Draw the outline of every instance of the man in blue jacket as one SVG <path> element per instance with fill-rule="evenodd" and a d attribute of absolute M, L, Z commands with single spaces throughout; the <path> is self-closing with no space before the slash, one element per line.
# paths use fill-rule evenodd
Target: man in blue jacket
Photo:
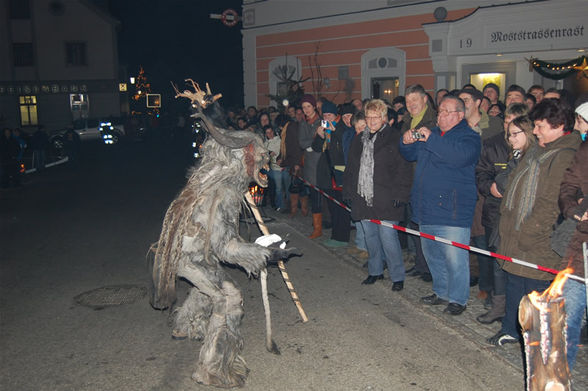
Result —
<path fill-rule="evenodd" d="M 465 119 L 465 106 L 462 100 L 454 96 L 445 96 L 440 104 L 437 117 L 438 126 L 432 129 L 423 127 L 406 131 L 400 141 L 400 152 L 409 161 L 417 161 L 411 194 L 412 218 L 425 233 L 468 245 L 477 195 L 475 177 L 475 168 L 479 158 L 481 147 L 481 137 L 471 129 Z M 469 295 L 469 255 L 467 251 L 458 247 L 431 240 L 422 240 L 422 248 L 433 278 L 433 294 L 422 298 L 423 303 L 431 305 L 448 305 L 443 312 L 453 315 L 459 315 L 465 310 Z"/>

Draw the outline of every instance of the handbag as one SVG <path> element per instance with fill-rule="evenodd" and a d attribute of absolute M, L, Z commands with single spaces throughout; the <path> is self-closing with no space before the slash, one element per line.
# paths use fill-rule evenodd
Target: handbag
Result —
<path fill-rule="evenodd" d="M 304 191 L 304 183 L 300 178 L 296 176 L 292 176 L 292 179 L 290 184 L 288 188 L 289 193 L 294 194 L 298 194 Z"/>

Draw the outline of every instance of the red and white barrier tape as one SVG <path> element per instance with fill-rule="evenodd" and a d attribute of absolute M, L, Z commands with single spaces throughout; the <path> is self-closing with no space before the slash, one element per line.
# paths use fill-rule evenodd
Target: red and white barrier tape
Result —
<path fill-rule="evenodd" d="M 548 268 L 540 265 L 535 264 L 482 249 L 453 241 L 397 225 L 384 222 L 384 221 L 373 219 L 369 220 L 373 223 L 389 227 L 413 235 L 436 241 L 464 249 L 473 252 L 481 254 L 517 264 L 556 275 L 560 272 L 555 269 Z M 324 196 L 349 212 L 352 210 L 346 205 L 337 200 L 303 178 L 296 176 L 297 178 L 301 180 L 308 186 L 314 189 Z M 571 274 L 566 274 L 570 278 L 579 281 L 585 284 L 586 280 L 578 276 Z"/>

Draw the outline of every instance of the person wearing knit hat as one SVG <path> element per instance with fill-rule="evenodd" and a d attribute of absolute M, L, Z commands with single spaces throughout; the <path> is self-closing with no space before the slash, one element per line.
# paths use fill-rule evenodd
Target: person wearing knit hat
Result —
<path fill-rule="evenodd" d="M 301 107 L 304 113 L 304 120 L 299 123 L 299 145 L 304 151 L 304 155 L 303 178 L 313 185 L 317 185 L 317 166 L 321 153 L 313 150 L 312 146 L 313 142 L 317 136 L 317 130 L 321 125 L 321 118 L 317 110 L 316 99 L 311 95 L 305 94 L 301 100 Z M 322 195 L 311 187 L 307 187 L 306 194 L 310 193 L 310 199 L 313 222 L 313 231 L 309 237 L 312 239 L 322 236 Z M 301 208 L 304 216 L 308 213 L 308 201 L 309 197 L 300 195 Z"/>
<path fill-rule="evenodd" d="M 490 100 L 491 104 L 497 104 L 499 100 L 500 90 L 498 86 L 494 83 L 487 83 L 483 88 L 483 95 L 486 96 Z"/>
<path fill-rule="evenodd" d="M 345 168 L 345 159 L 343 139 L 346 128 L 354 132 L 351 126 L 351 113 L 346 113 L 343 120 L 337 113 L 337 106 L 332 102 L 324 100 L 322 106 L 322 124 L 317 129 L 317 134 L 312 145 L 313 150 L 321 153 L 317 168 L 317 183 L 320 188 L 336 200 L 342 202 L 342 181 Z M 350 234 L 350 213 L 341 208 L 331 201 L 327 202 L 331 218 L 332 227 L 331 238 L 323 243 L 329 247 L 344 247 L 348 245 Z"/>
<path fill-rule="evenodd" d="M 311 104 L 315 109 L 316 107 L 316 100 L 313 95 L 307 94 L 305 94 L 301 99 L 300 105 L 302 106 L 302 104 L 306 102 Z"/>
<path fill-rule="evenodd" d="M 578 130 L 580 132 L 583 141 L 586 141 L 588 130 L 588 102 L 585 102 L 577 107 L 575 111 L 576 116 L 574 129 Z"/>
<path fill-rule="evenodd" d="M 322 111 L 323 115 L 327 113 L 334 114 L 336 117 L 337 115 L 337 108 L 335 104 L 329 101 L 325 101 L 322 105 Z"/>

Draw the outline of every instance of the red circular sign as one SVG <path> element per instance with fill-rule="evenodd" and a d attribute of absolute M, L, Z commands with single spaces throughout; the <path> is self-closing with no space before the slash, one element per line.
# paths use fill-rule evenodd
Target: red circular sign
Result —
<path fill-rule="evenodd" d="M 222 13 L 221 17 L 222 23 L 229 27 L 235 26 L 238 22 L 239 18 L 238 14 L 235 10 L 231 9 L 227 9 Z"/>

